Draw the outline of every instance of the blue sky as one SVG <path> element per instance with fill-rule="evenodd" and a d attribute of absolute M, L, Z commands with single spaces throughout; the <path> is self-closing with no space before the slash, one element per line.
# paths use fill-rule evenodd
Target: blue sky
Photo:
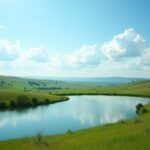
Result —
<path fill-rule="evenodd" d="M 120 0 L 31 0 L 0 0 L 0 74 L 9 75 L 16 75 L 61 76 L 117 76 L 150 77 L 150 19 L 149 21 L 150 13 L 150 4 L 149 0 L 128 0 L 124 1 Z"/>

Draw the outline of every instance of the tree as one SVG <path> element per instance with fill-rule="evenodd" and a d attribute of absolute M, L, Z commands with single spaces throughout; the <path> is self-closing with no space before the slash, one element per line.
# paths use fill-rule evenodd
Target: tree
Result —
<path fill-rule="evenodd" d="M 27 107 L 31 105 L 29 98 L 25 95 L 19 95 L 17 98 L 17 102 L 16 100 L 17 106 L 22 107 Z"/>
<path fill-rule="evenodd" d="M 140 103 L 136 105 L 136 114 L 138 114 L 139 115 L 147 112 L 147 110 L 148 109 L 144 108 L 144 105 Z"/>
<path fill-rule="evenodd" d="M 16 107 L 16 102 L 13 100 L 12 99 L 9 103 L 9 107 L 12 108 Z"/>
<path fill-rule="evenodd" d="M 44 104 L 49 104 L 50 102 L 50 100 L 49 99 L 45 99 L 44 102 Z"/>
<path fill-rule="evenodd" d="M 0 109 L 6 109 L 7 107 L 6 103 L 4 102 L 0 102 Z"/>
<path fill-rule="evenodd" d="M 37 105 L 38 103 L 38 99 L 35 97 L 32 98 L 32 103 L 33 105 Z"/>

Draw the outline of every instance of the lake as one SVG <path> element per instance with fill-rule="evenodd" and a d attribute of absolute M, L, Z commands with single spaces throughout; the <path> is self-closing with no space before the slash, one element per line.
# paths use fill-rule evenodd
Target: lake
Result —
<path fill-rule="evenodd" d="M 93 127 L 95 126 L 118 121 L 123 119 L 127 119 L 136 117 L 135 106 L 139 103 L 145 104 L 149 102 L 150 99 L 146 98 L 137 97 L 117 96 L 69 96 L 71 100 L 67 101 L 53 104 L 46 106 L 41 106 L 34 108 L 24 109 L 26 110 L 2 111 L 0 113 L 0 140 L 23 137 L 32 136 L 37 132 L 42 131 L 45 135 L 52 134 L 58 134 L 67 132 L 69 130 L 77 130 L 85 128 Z"/>

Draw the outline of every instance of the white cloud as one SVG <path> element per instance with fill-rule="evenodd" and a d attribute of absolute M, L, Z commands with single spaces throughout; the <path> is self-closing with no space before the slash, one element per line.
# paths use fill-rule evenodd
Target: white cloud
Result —
<path fill-rule="evenodd" d="M 70 54 L 65 57 L 66 61 L 66 64 L 74 66 L 86 67 L 87 65 L 87 67 L 90 66 L 95 66 L 100 64 L 101 57 L 100 56 L 100 52 L 97 46 L 98 45 L 84 45 L 79 49 L 75 50 L 72 54 Z"/>
<path fill-rule="evenodd" d="M 64 64 L 65 66 L 65 54 L 59 53 L 58 54 L 54 54 L 56 55 L 50 57 L 50 66 L 54 68 L 58 68 L 65 67 Z"/>
<path fill-rule="evenodd" d="M 51 66 L 62 68 L 61 67 L 68 69 L 82 68 L 93 67 L 98 66 L 100 63 L 101 58 L 99 49 L 98 49 L 97 45 L 83 45 L 81 48 L 76 50 L 69 54 L 67 53 L 61 54 L 63 53 L 57 54 L 50 59 L 51 61 Z"/>
<path fill-rule="evenodd" d="M 111 60 L 119 60 L 123 58 L 126 58 L 140 56 L 144 47 L 144 41 L 143 37 L 139 34 L 132 28 L 125 30 L 124 32 L 115 36 L 114 36 L 112 40 L 103 44 L 101 47 L 102 52 L 103 52 L 106 57 L 107 58 Z"/>
<path fill-rule="evenodd" d="M 49 55 L 47 51 L 43 48 L 37 48 L 23 49 L 21 46 L 19 41 L 15 42 L 17 43 L 12 44 L 10 41 L 6 40 L 0 40 L 0 61 L 13 61 L 17 60 L 18 62 L 18 60 L 25 61 L 31 61 L 39 63 L 43 63 L 48 61 L 49 59 Z"/>
<path fill-rule="evenodd" d="M 7 40 L 0 40 L 0 61 L 12 61 L 16 59 L 17 59 L 18 55 L 18 52 L 17 51 L 20 45 L 19 42 L 14 43 L 16 44 L 12 44 Z"/>
<path fill-rule="evenodd" d="M 46 50 L 43 49 L 45 48 L 30 48 L 32 49 L 25 50 L 23 53 L 23 57 L 27 59 L 27 60 L 34 61 L 39 63 L 43 63 L 48 61 L 49 60 L 49 56 Z"/>
<path fill-rule="evenodd" d="M 98 45 L 84 45 L 70 53 L 56 53 L 55 55 L 51 55 L 48 51 L 41 47 L 37 48 L 32 48 L 26 49 L 22 48 L 20 42 L 12 43 L 7 40 L 0 40 L 0 69 L 4 72 L 20 72 L 20 74 L 27 74 L 31 75 L 32 73 L 41 74 L 41 71 L 45 75 L 50 74 L 62 76 L 70 76 L 68 75 L 77 76 L 86 76 L 88 75 L 93 76 L 110 75 L 108 76 L 115 75 L 130 74 L 134 75 L 136 69 L 136 73 L 135 75 L 139 74 L 140 75 L 146 74 L 145 69 L 147 73 L 146 77 L 150 72 L 150 46 L 149 48 L 145 46 L 145 42 L 141 35 L 137 33 L 134 29 L 131 28 L 126 30 L 122 33 L 114 36 L 112 40 L 103 44 L 102 46 Z"/>

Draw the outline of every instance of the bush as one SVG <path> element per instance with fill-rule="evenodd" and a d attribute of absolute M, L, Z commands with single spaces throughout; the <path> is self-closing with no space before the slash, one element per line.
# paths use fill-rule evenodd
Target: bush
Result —
<path fill-rule="evenodd" d="M 0 109 L 6 109 L 7 107 L 6 103 L 4 102 L 0 102 Z"/>
<path fill-rule="evenodd" d="M 45 99 L 44 102 L 44 104 L 49 104 L 50 102 L 50 100 L 49 99 Z"/>
<path fill-rule="evenodd" d="M 123 123 L 127 122 L 126 121 L 122 119 L 118 122 Z"/>
<path fill-rule="evenodd" d="M 134 123 L 139 123 L 143 121 L 138 117 L 134 119 Z"/>
<path fill-rule="evenodd" d="M 32 98 L 32 103 L 33 105 L 37 105 L 38 103 L 38 99 L 35 97 Z"/>
<path fill-rule="evenodd" d="M 38 134 L 37 132 L 33 138 L 33 143 L 39 145 L 47 146 L 48 144 L 48 143 L 44 141 L 43 134 L 42 132 L 38 132 Z"/>
<path fill-rule="evenodd" d="M 73 134 L 73 131 L 69 129 L 67 132 L 67 133 L 72 134 Z"/>
<path fill-rule="evenodd" d="M 136 114 L 140 115 L 141 114 L 148 112 L 146 108 L 144 108 L 144 105 L 140 103 L 136 105 Z"/>
<path fill-rule="evenodd" d="M 144 108 L 143 104 L 140 103 L 136 105 L 136 109 L 138 110 L 142 108 L 143 106 Z"/>
<path fill-rule="evenodd" d="M 18 107 L 27 107 L 31 105 L 31 103 L 29 99 L 26 95 L 21 95 L 17 97 L 17 101 L 16 102 Z"/>
<path fill-rule="evenodd" d="M 142 113 L 147 113 L 149 111 L 147 109 L 143 107 L 142 111 L 141 109 Z"/>
<path fill-rule="evenodd" d="M 16 102 L 12 100 L 9 102 L 9 107 L 12 108 L 16 107 Z"/>

